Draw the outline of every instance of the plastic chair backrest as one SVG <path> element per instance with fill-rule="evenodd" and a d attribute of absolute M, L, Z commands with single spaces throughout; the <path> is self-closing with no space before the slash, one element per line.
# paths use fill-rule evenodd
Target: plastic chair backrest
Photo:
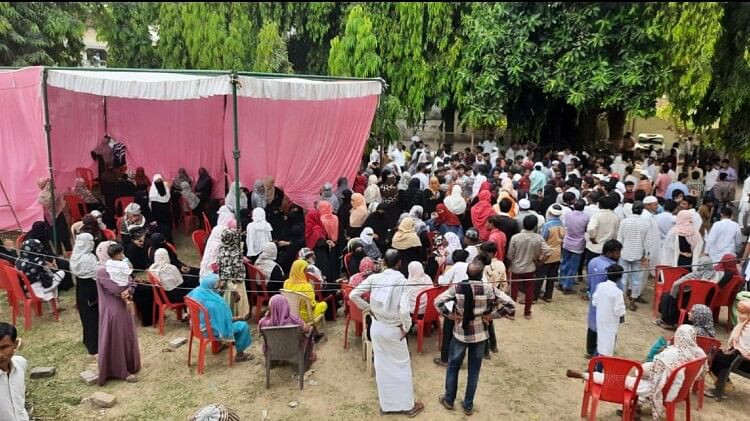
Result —
<path fill-rule="evenodd" d="M 663 291 L 669 291 L 674 283 L 676 281 L 689 272 L 689 270 L 685 268 L 679 267 L 675 267 L 663 265 L 657 265 L 655 269 L 656 269 L 657 273 L 661 273 L 661 277 L 663 284 Z"/>
<path fill-rule="evenodd" d="M 19 281 L 20 272 L 12 266 L 0 265 L 0 270 L 4 271 L 5 275 L 7 290 L 13 295 L 14 299 L 23 301 L 27 298 L 23 290 Z"/>
<path fill-rule="evenodd" d="M 349 266 L 352 257 L 352 253 L 347 253 L 346 255 L 345 253 L 343 260 L 344 264 L 344 268 L 347 275 L 347 277 L 351 277 L 353 273 L 357 273 L 359 268 L 356 268 L 355 272 L 352 272 L 351 268 Z"/>
<path fill-rule="evenodd" d="M 713 306 L 717 307 L 724 306 L 731 307 L 734 302 L 736 295 L 739 291 L 745 281 L 740 275 L 734 275 L 727 284 L 722 287 L 717 295 L 713 299 Z"/>
<path fill-rule="evenodd" d="M 282 326 L 266 327 L 259 329 L 262 335 L 267 348 L 265 352 L 267 357 L 271 360 L 297 361 L 304 350 L 300 345 L 301 331 L 301 327 L 296 325 Z"/>
<path fill-rule="evenodd" d="M 689 311 L 695 304 L 705 304 L 711 307 L 711 303 L 706 302 L 709 294 L 713 291 L 714 292 L 712 301 L 717 297 L 718 287 L 714 282 L 703 280 L 689 280 L 681 283 L 678 292 L 678 307 L 683 310 Z M 689 289 L 690 293 L 690 297 L 686 307 L 680 307 L 683 302 L 684 293 Z"/>
<path fill-rule="evenodd" d="M 192 241 L 194 245 L 198 251 L 201 257 L 203 256 L 205 249 L 206 242 L 207 238 L 206 232 L 203 230 L 196 230 L 191 234 Z"/>
<path fill-rule="evenodd" d="M 125 196 L 115 199 L 114 203 L 115 211 L 115 216 L 122 216 L 126 207 L 131 203 L 135 202 L 135 198 L 132 196 Z"/>
<path fill-rule="evenodd" d="M 16 249 L 18 249 L 20 250 L 22 245 L 25 240 L 26 236 L 25 234 L 20 234 L 16 239 Z"/>
<path fill-rule="evenodd" d="M 4 260 L 0 260 L 0 289 L 6 290 L 8 294 L 11 294 L 11 290 L 10 279 L 9 275 L 6 274 L 6 267 L 12 268 L 8 262 Z"/>
<path fill-rule="evenodd" d="M 688 399 L 690 391 L 694 383 L 705 363 L 707 357 L 704 357 L 685 363 L 679 366 L 672 371 L 669 376 L 662 391 L 665 401 L 667 396 L 678 373 L 684 370 L 684 380 L 677 396 L 672 402 L 680 402 Z"/>
<path fill-rule="evenodd" d="M 311 273 L 307 272 L 306 275 L 308 282 L 310 282 L 313 287 L 316 296 L 316 300 L 322 301 L 323 298 L 321 288 L 322 290 L 322 280 L 315 275 Z"/>
<path fill-rule="evenodd" d="M 207 216 L 205 212 L 202 215 L 204 226 L 204 232 L 205 230 L 207 236 L 210 235 L 212 228 L 210 221 Z"/>
<path fill-rule="evenodd" d="M 82 178 L 86 184 L 89 191 L 93 186 L 94 178 L 93 171 L 87 168 L 80 167 L 75 169 L 75 173 L 77 177 Z"/>
<path fill-rule="evenodd" d="M 636 370 L 636 380 L 631 390 L 636 390 L 643 374 L 643 369 L 640 362 L 617 357 L 601 356 L 596 356 L 590 360 L 588 369 L 589 379 L 593 379 L 593 374 L 600 363 L 604 377 L 603 383 L 600 385 L 601 389 L 600 400 L 615 403 L 624 403 L 626 387 L 626 379 L 632 370 Z"/>
<path fill-rule="evenodd" d="M 102 231 L 102 233 L 107 241 L 112 241 L 116 240 L 116 234 L 114 231 L 105 228 L 105 229 L 100 230 Z"/>
<path fill-rule="evenodd" d="M 363 312 L 352 300 L 348 299 L 348 295 L 352 289 L 347 292 L 346 307 L 347 305 L 348 315 L 349 319 L 357 323 L 363 323 L 364 321 Z"/>
<path fill-rule="evenodd" d="M 27 275 L 21 271 L 17 270 L 16 271 L 23 284 L 25 289 L 30 299 L 35 302 L 38 301 L 42 301 L 35 293 L 31 286 L 31 283 Z M 20 292 L 20 287 L 19 290 Z"/>
<path fill-rule="evenodd" d="M 256 267 L 246 262 L 245 263 L 248 278 L 250 283 L 250 288 L 253 293 L 261 295 L 268 298 L 269 296 L 267 287 L 265 282 L 258 282 L 261 281 L 266 281 L 266 278 L 262 272 Z"/>
<path fill-rule="evenodd" d="M 290 312 L 295 315 L 300 316 L 300 308 L 303 303 L 307 306 L 307 314 L 312 318 L 314 313 L 311 304 L 310 299 L 305 295 L 303 293 L 281 289 L 280 291 L 283 296 L 288 300 L 290 307 Z"/>
<path fill-rule="evenodd" d="M 184 298 L 184 302 L 188 309 L 190 320 L 190 328 L 193 336 L 205 338 L 211 341 L 215 341 L 209 315 L 206 308 L 200 303 L 198 301 L 186 296 Z M 205 333 L 201 328 L 201 317 L 205 322 Z"/>
<path fill-rule="evenodd" d="M 148 280 L 152 285 L 153 290 L 154 288 L 154 298 L 159 305 L 164 304 L 169 305 L 173 305 L 167 296 L 166 291 L 161 283 L 159 278 L 151 272 L 147 271 Z"/>
<path fill-rule="evenodd" d="M 72 220 L 71 222 L 76 222 L 82 219 L 83 214 L 87 213 L 87 209 L 85 204 L 78 196 L 69 194 L 64 195 L 64 199 L 67 204 L 70 211 L 70 215 Z M 83 205 L 83 209 L 81 208 Z"/>
<path fill-rule="evenodd" d="M 415 308 L 419 309 L 423 300 L 426 300 L 425 311 L 422 318 L 425 324 L 439 319 L 439 314 L 434 305 L 435 298 L 448 289 L 448 286 L 437 286 L 422 291 L 416 296 Z M 415 323 L 419 317 L 418 312 L 414 312 L 412 316 Z"/>
<path fill-rule="evenodd" d="M 709 356 L 712 349 L 720 349 L 722 345 L 721 341 L 717 339 L 709 337 L 701 336 L 697 336 L 696 341 L 698 346 Z"/>
<path fill-rule="evenodd" d="M 446 265 L 444 260 L 441 264 L 439 264 L 433 279 L 433 283 L 437 285 L 439 281 L 439 277 L 442 275 L 445 270 Z"/>

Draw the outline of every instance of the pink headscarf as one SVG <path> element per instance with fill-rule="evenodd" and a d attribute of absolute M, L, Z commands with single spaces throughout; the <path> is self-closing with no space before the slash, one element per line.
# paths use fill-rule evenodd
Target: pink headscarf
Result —
<path fill-rule="evenodd" d="M 694 246 L 700 235 L 698 231 L 698 227 L 694 227 L 692 215 L 689 211 L 685 210 L 681 210 L 676 217 L 675 232 L 678 236 L 684 236 L 687 242 L 692 246 Z"/>
<path fill-rule="evenodd" d="M 305 325 L 304 321 L 295 315 L 291 314 L 288 300 L 282 295 L 274 295 L 269 302 L 269 309 L 265 317 L 260 320 L 259 324 L 259 328 L 285 326 L 303 326 Z M 265 353 L 266 347 L 264 343 L 263 350 Z"/>
<path fill-rule="evenodd" d="M 479 233 L 480 240 L 485 241 L 489 238 L 489 232 L 486 226 L 486 223 L 490 217 L 496 214 L 490 202 L 491 198 L 491 194 L 489 190 L 484 190 L 479 193 L 479 202 L 472 207 L 471 212 L 471 217 L 473 225 Z"/>
<path fill-rule="evenodd" d="M 338 240 L 339 232 L 339 224 L 338 217 L 333 214 L 332 206 L 329 202 L 325 201 L 321 201 L 318 203 L 318 207 L 320 214 L 320 218 L 323 226 L 326 232 L 328 239 L 335 242 Z"/>
<path fill-rule="evenodd" d="M 730 346 L 740 352 L 744 359 L 750 359 L 750 301 L 744 300 L 746 301 L 741 301 L 737 304 L 737 308 L 739 315 L 744 315 L 744 320 L 740 320 L 731 333 L 729 341 Z"/>

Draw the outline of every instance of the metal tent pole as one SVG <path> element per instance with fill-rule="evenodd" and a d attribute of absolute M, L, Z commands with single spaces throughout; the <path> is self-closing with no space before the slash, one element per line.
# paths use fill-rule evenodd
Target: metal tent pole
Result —
<path fill-rule="evenodd" d="M 241 230 L 241 223 L 240 214 L 241 206 L 239 186 L 239 166 L 240 152 L 238 142 L 238 111 L 237 90 L 240 83 L 236 72 L 232 71 L 231 77 L 232 91 L 233 121 L 233 147 L 234 169 L 234 182 L 236 187 L 235 192 L 236 197 L 235 214 L 235 218 L 239 229 Z"/>
<path fill-rule="evenodd" d="M 42 72 L 42 92 L 43 108 L 44 128 L 46 140 L 48 163 L 48 168 L 50 177 L 52 214 L 51 215 L 51 222 L 53 238 L 53 248 L 59 253 L 62 251 L 58 248 L 56 220 L 57 215 L 55 193 L 54 175 L 52 159 L 51 144 L 51 127 L 49 118 L 48 95 L 47 85 L 48 72 L 46 66 Z"/>

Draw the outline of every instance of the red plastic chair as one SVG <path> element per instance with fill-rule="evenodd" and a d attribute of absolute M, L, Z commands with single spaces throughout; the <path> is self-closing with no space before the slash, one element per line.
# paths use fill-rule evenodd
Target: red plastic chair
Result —
<path fill-rule="evenodd" d="M 713 349 L 721 349 L 722 343 L 718 339 L 701 336 L 697 336 L 697 345 L 708 355 L 711 355 Z M 704 399 L 705 381 L 704 377 L 696 380 L 695 384 L 693 388 L 693 393 L 697 395 L 698 401 L 698 410 L 702 409 Z M 708 362 L 709 368 L 711 363 L 711 359 Z"/>
<path fill-rule="evenodd" d="M 430 335 L 432 326 L 436 324 L 438 333 L 438 341 L 439 349 L 442 345 L 442 330 L 439 316 L 440 315 L 434 305 L 435 298 L 447 289 L 447 286 L 440 286 L 427 289 L 419 293 L 416 298 L 415 308 L 420 308 L 422 300 L 426 300 L 425 314 L 419 315 L 417 311 L 412 315 L 413 323 L 417 328 L 417 344 L 418 352 L 422 354 L 423 348 L 423 342 L 426 330 L 428 336 Z"/>
<path fill-rule="evenodd" d="M 685 402 L 685 408 L 686 420 L 690 421 L 690 391 L 706 361 L 706 357 L 690 361 L 676 368 L 669 376 L 662 391 L 664 398 L 664 404 L 666 411 L 666 417 L 667 421 L 675 421 L 676 405 L 681 402 Z M 671 402 L 667 402 L 666 398 L 678 373 L 684 369 L 684 381 L 676 398 Z"/>
<path fill-rule="evenodd" d="M 184 232 L 186 235 L 190 233 L 192 229 L 196 228 L 198 223 L 198 216 L 194 214 L 193 210 L 184 210 L 186 209 L 190 209 L 186 198 L 181 196 L 180 199 L 180 208 L 182 212 L 181 218 L 184 225 L 183 226 Z"/>
<path fill-rule="evenodd" d="M 17 316 L 20 312 L 18 304 L 23 302 L 24 308 L 24 329 L 31 330 L 32 326 L 32 309 L 38 317 L 42 315 L 42 300 L 37 297 L 34 293 L 29 280 L 25 274 L 10 266 L 0 265 L 0 269 L 5 270 L 6 280 L 6 285 L 10 287 L 10 291 L 12 294 L 15 305 L 11 305 L 12 316 L 11 318 L 14 325 L 16 324 Z M 57 307 L 57 299 L 53 299 L 49 301 L 55 321 L 59 321 L 59 315 Z M 25 288 L 28 292 L 28 296 L 24 291 L 18 281 L 20 279 L 23 283 Z"/>
<path fill-rule="evenodd" d="M 713 317 L 718 324 L 721 307 L 727 307 L 727 322 L 726 329 L 728 333 L 733 327 L 731 319 L 731 308 L 734 302 L 736 296 L 745 280 L 740 276 L 736 274 L 719 292 L 713 299 L 712 303 Z"/>
<path fill-rule="evenodd" d="M 677 325 L 683 324 L 686 318 L 688 312 L 695 304 L 705 304 L 711 307 L 713 303 L 707 303 L 708 296 L 713 292 L 712 302 L 716 298 L 718 291 L 718 286 L 712 282 L 700 280 L 689 280 L 681 283 L 678 292 L 677 304 L 680 313 Z M 682 308 L 683 299 L 684 295 L 689 288 L 690 296 L 687 305 Z"/>
<path fill-rule="evenodd" d="M 308 281 L 312 284 L 315 292 L 316 297 L 316 301 L 324 301 L 328 303 L 328 307 L 332 308 L 333 318 L 335 322 L 337 313 L 336 299 L 335 294 L 331 294 L 325 297 L 323 296 L 322 285 L 322 280 L 318 278 L 314 275 L 310 273 L 306 273 Z"/>
<path fill-rule="evenodd" d="M 191 366 L 192 345 L 194 336 L 199 339 L 199 350 L 197 374 L 203 374 L 205 366 L 205 349 L 209 342 L 212 346 L 212 353 L 218 353 L 222 342 L 216 339 L 212 329 L 209 315 L 205 307 L 197 301 L 185 296 L 184 300 L 188 310 L 190 319 L 190 336 L 188 346 L 188 367 Z M 229 345 L 229 366 L 232 367 L 234 360 L 234 342 L 226 341 Z M 201 327 L 201 316 L 205 322 L 205 332 Z"/>
<path fill-rule="evenodd" d="M 116 240 L 117 236 L 117 235 L 114 231 L 104 228 L 105 229 L 101 229 L 102 233 L 107 241 L 112 241 Z"/>
<path fill-rule="evenodd" d="M 154 302 L 153 307 L 153 314 L 158 315 L 158 324 L 154 322 L 154 328 L 158 327 L 160 336 L 164 336 L 164 324 L 165 314 L 167 310 L 174 310 L 178 321 L 183 321 L 183 309 L 185 309 L 185 303 L 172 303 L 167 296 L 166 291 L 161 283 L 159 278 L 150 272 L 148 272 L 148 279 L 152 286 Z"/>
<path fill-rule="evenodd" d="M 25 234 L 20 234 L 16 239 L 16 249 L 21 249 L 21 246 L 25 240 Z"/>
<path fill-rule="evenodd" d="M 115 209 L 115 216 L 119 217 L 123 216 L 125 208 L 130 204 L 134 202 L 135 198 L 132 196 L 125 196 L 115 199 L 114 205 Z"/>
<path fill-rule="evenodd" d="M 90 191 L 97 183 L 95 179 L 93 171 L 87 168 L 80 167 L 75 169 L 75 173 L 77 177 L 82 178 L 87 186 Z"/>
<path fill-rule="evenodd" d="M 6 291 L 6 295 L 8 302 L 10 311 L 13 318 L 12 322 L 15 324 L 15 316 L 18 312 L 17 303 L 10 284 L 10 277 L 6 273 L 5 267 L 13 268 L 11 264 L 4 260 L 0 260 L 0 290 Z"/>
<path fill-rule="evenodd" d="M 588 372 L 589 380 L 585 382 L 581 413 L 581 417 L 592 421 L 596 420 L 596 413 L 599 401 L 623 404 L 623 420 L 631 420 L 637 403 L 637 396 L 636 391 L 643 374 L 643 368 L 639 362 L 622 358 L 605 356 L 596 356 L 589 361 Z M 602 384 L 596 384 L 593 380 L 595 369 L 600 363 L 604 379 Z M 626 378 L 633 369 L 636 373 L 633 388 L 626 388 Z M 589 409 L 589 400 L 592 401 Z"/>
<path fill-rule="evenodd" d="M 250 289 L 255 299 L 255 320 L 257 324 L 261 317 L 262 306 L 270 301 L 270 296 L 265 282 L 258 282 L 261 281 L 265 281 L 266 279 L 264 275 L 260 270 L 249 263 L 245 262 L 245 266 L 250 284 Z"/>
<path fill-rule="evenodd" d="M 443 273 L 445 270 L 446 265 L 444 260 L 438 267 L 435 274 L 433 278 L 433 284 L 437 286 L 439 283 L 439 278 Z"/>
<path fill-rule="evenodd" d="M 212 228 L 211 224 L 205 212 L 202 213 L 203 226 L 203 230 L 206 232 L 207 236 L 209 236 L 211 232 Z"/>
<path fill-rule="evenodd" d="M 348 330 L 350 322 L 354 322 L 355 326 L 355 333 L 357 336 L 361 336 L 364 323 L 364 319 L 362 311 L 349 299 L 349 295 L 354 288 L 347 284 L 342 286 L 345 298 L 344 303 L 346 310 L 346 316 L 344 338 L 344 349 L 348 348 Z"/>
<path fill-rule="evenodd" d="M 123 216 L 121 216 L 116 218 L 115 231 L 118 237 L 121 237 L 121 232 Z"/>
<path fill-rule="evenodd" d="M 352 272 L 350 268 L 349 269 L 350 260 L 351 262 L 352 253 L 346 253 L 343 259 L 345 271 L 347 275 L 347 278 L 350 278 L 352 276 Z M 358 272 L 358 270 L 360 268 L 356 268 Z"/>
<path fill-rule="evenodd" d="M 83 215 L 88 214 L 88 209 L 86 203 L 79 198 L 78 196 L 69 194 L 64 196 L 64 199 L 68 206 L 70 210 L 71 222 L 76 222 L 81 220 Z"/>
<path fill-rule="evenodd" d="M 203 257 L 208 236 L 204 230 L 196 230 L 191 234 L 192 241 L 196 249 L 201 257 Z"/>
<path fill-rule="evenodd" d="M 674 267 L 662 265 L 657 265 L 655 269 L 657 282 L 655 283 L 654 290 L 654 298 L 653 313 L 654 317 L 658 317 L 658 309 L 662 294 L 666 291 L 670 291 L 675 281 L 679 279 L 686 274 L 689 273 L 688 269 L 679 267 Z M 661 282 L 657 281 L 661 278 Z"/>

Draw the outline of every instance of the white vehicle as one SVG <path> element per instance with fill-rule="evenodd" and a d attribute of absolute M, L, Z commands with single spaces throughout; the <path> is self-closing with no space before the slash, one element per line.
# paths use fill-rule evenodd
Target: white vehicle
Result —
<path fill-rule="evenodd" d="M 656 151 L 660 151 L 664 149 L 664 138 L 661 134 L 644 133 L 640 133 L 638 137 L 635 148 L 637 150 L 648 150 L 651 146 Z"/>

